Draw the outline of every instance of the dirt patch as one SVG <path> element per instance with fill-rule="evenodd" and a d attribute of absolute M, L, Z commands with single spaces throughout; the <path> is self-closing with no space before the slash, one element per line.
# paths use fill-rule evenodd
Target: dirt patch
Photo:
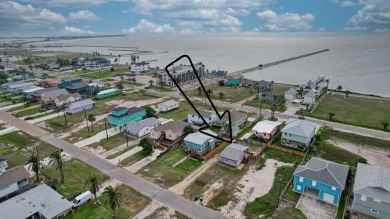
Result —
<path fill-rule="evenodd" d="M 167 219 L 176 218 L 175 216 L 174 218 L 175 212 L 175 210 L 171 208 L 165 206 L 161 203 L 157 201 L 153 200 L 152 201 L 147 207 L 146 207 L 137 215 L 133 218 L 136 219 L 152 218 Z"/>
<path fill-rule="evenodd" d="M 203 204 L 205 205 L 213 198 L 216 193 L 223 185 L 223 180 L 218 180 L 209 187 L 203 194 Z"/>
<path fill-rule="evenodd" d="M 84 147 L 86 150 L 97 156 L 100 154 L 105 153 L 103 152 L 107 152 L 106 151 L 103 147 L 99 146 L 95 148 L 89 147 Z"/>
<path fill-rule="evenodd" d="M 361 156 L 365 158 L 370 165 L 384 166 L 385 167 L 390 168 L 390 153 L 386 151 L 376 148 L 370 148 L 348 142 L 342 141 L 327 140 L 331 143 L 350 152 Z"/>
<path fill-rule="evenodd" d="M 53 131 L 54 129 L 49 126 L 46 125 L 48 124 L 44 121 L 36 124 L 35 125 L 41 128 L 47 129 L 48 130 Z"/>
<path fill-rule="evenodd" d="M 257 170 L 255 165 L 251 166 L 245 175 L 239 180 L 240 189 L 236 189 L 235 198 L 232 200 L 225 206 L 220 209 L 220 213 L 227 217 L 236 218 L 242 218 L 244 217 L 242 213 L 245 207 L 248 202 L 253 202 L 257 198 L 262 196 L 268 193 L 272 186 L 274 181 L 274 176 L 277 168 L 283 166 L 292 166 L 292 164 L 285 163 L 272 159 L 267 159 L 265 165 L 261 170 Z"/>

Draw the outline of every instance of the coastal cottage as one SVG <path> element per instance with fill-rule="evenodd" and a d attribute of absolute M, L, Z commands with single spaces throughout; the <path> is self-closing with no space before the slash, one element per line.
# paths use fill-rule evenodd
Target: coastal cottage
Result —
<path fill-rule="evenodd" d="M 69 114 L 73 114 L 85 111 L 89 109 L 91 109 L 95 107 L 96 106 L 95 102 L 90 99 L 84 99 L 79 101 L 70 103 L 66 110 L 66 113 Z"/>
<path fill-rule="evenodd" d="M 226 85 L 227 84 L 229 86 L 237 86 L 241 84 L 241 83 L 244 79 L 244 77 L 242 75 L 238 74 L 230 76 L 228 76 Z"/>
<path fill-rule="evenodd" d="M 108 117 L 108 122 L 117 126 L 120 126 L 125 125 L 131 122 L 137 122 L 142 120 L 142 118 L 146 116 L 146 110 L 142 108 L 136 107 L 127 108 L 123 107 L 119 107 L 112 110 L 110 115 Z"/>
<path fill-rule="evenodd" d="M 132 63 L 131 66 L 131 71 L 134 72 L 138 73 L 143 71 L 147 71 L 149 69 L 150 65 L 150 63 L 143 61 L 142 62 Z"/>
<path fill-rule="evenodd" d="M 10 199 L 0 203 L 0 213 L 1 217 L 5 219 L 14 218 L 16 219 L 29 218 L 56 219 L 63 218 L 70 212 L 73 205 L 73 203 L 69 201 L 49 186 L 44 183 L 33 188 Z"/>
<path fill-rule="evenodd" d="M 54 103 L 55 98 L 61 95 L 65 95 L 70 94 L 64 89 L 55 89 L 53 90 L 45 91 L 41 93 L 40 98 L 41 102 L 48 103 Z"/>
<path fill-rule="evenodd" d="M 200 132 L 195 132 L 197 133 L 192 133 L 188 135 L 184 138 L 185 149 L 190 151 L 190 152 L 200 156 L 202 156 L 206 154 L 214 149 L 217 143 L 215 138 L 207 135 Z M 214 136 L 217 136 L 217 134 L 209 130 L 205 130 L 204 132 L 206 132 Z"/>
<path fill-rule="evenodd" d="M 247 118 L 247 114 L 241 112 L 236 110 L 230 110 L 231 122 L 232 127 L 239 127 L 245 123 Z M 225 114 L 222 118 L 221 120 L 217 121 L 217 125 L 223 126 L 221 125 L 225 124 L 228 124 L 228 114 Z"/>
<path fill-rule="evenodd" d="M 286 98 L 286 103 L 291 104 L 297 97 L 297 92 L 295 88 L 291 88 L 285 92 L 284 94 L 285 100 Z"/>
<path fill-rule="evenodd" d="M 113 89 L 109 89 L 100 91 L 96 94 L 96 98 L 99 99 L 103 99 L 109 97 L 115 96 L 120 94 L 119 90 L 117 89 L 111 88 Z"/>
<path fill-rule="evenodd" d="M 315 92 L 311 91 L 307 93 L 304 96 L 304 104 L 307 104 L 305 103 L 309 104 L 309 110 L 314 104 L 317 96 Z"/>
<path fill-rule="evenodd" d="M 59 108 L 63 106 L 67 105 L 73 102 L 75 102 L 81 99 L 81 95 L 78 93 L 72 93 L 68 94 L 62 94 L 58 96 L 54 99 L 54 102 L 57 108 Z"/>
<path fill-rule="evenodd" d="M 316 123 L 304 120 L 296 119 L 292 119 L 286 122 L 286 126 L 281 130 L 282 134 L 281 135 L 281 143 L 286 146 L 300 149 L 304 150 L 305 149 L 313 142 L 316 128 L 317 124 Z"/>
<path fill-rule="evenodd" d="M 21 83 L 8 84 L 4 86 L 3 85 L 3 89 L 4 89 L 8 92 L 16 93 L 19 88 L 24 87 L 33 86 L 33 83 L 31 82 L 23 82 Z"/>
<path fill-rule="evenodd" d="M 87 69 L 98 69 L 107 68 L 111 67 L 111 61 L 107 59 L 100 57 L 94 57 L 96 58 L 89 59 L 84 61 L 84 68 Z"/>
<path fill-rule="evenodd" d="M 165 123 L 163 121 L 162 124 L 154 128 L 150 131 L 150 137 L 151 137 L 156 140 L 166 140 L 173 141 L 173 142 L 180 138 L 184 135 L 184 128 L 186 124 L 187 123 L 176 121 L 169 121 Z"/>
<path fill-rule="evenodd" d="M 198 110 L 200 114 L 206 121 L 209 125 L 216 121 L 217 117 L 216 113 L 213 111 L 198 109 Z M 191 109 L 189 113 L 188 114 L 188 123 L 198 125 L 203 125 L 204 123 L 203 119 L 199 116 L 195 110 Z"/>
<path fill-rule="evenodd" d="M 29 99 L 32 98 L 32 94 L 36 91 L 46 89 L 42 87 L 33 87 L 35 88 L 31 88 L 23 91 L 22 94 L 24 96 Z"/>
<path fill-rule="evenodd" d="M 352 206 L 353 210 L 370 216 L 376 218 L 382 219 L 386 219 L 390 218 L 390 169 L 380 166 L 373 166 L 365 164 L 358 163 L 356 171 L 354 184 L 353 191 L 354 196 Z"/>
<path fill-rule="evenodd" d="M 255 90 L 257 92 L 264 93 L 262 92 L 267 92 L 269 91 L 271 87 L 271 83 L 264 80 L 260 80 L 262 81 L 255 81 L 254 91 Z"/>
<path fill-rule="evenodd" d="M 67 78 L 61 79 L 61 81 L 59 85 L 59 88 L 64 89 L 62 88 L 67 88 L 74 84 L 81 82 L 82 82 L 82 79 L 79 77 L 69 77 L 71 78 Z"/>
<path fill-rule="evenodd" d="M 254 137 L 260 138 L 266 141 L 268 141 L 279 132 L 280 127 L 281 123 L 267 120 L 263 120 L 259 122 L 253 127 L 251 132 Z"/>
<path fill-rule="evenodd" d="M 294 187 L 293 191 L 299 193 L 303 195 L 308 195 L 317 197 L 317 199 L 331 204 L 337 206 L 339 205 L 339 201 L 343 190 L 344 190 L 346 181 L 348 174 L 349 166 L 336 163 L 316 157 L 312 157 L 306 165 L 298 165 L 294 173 Z"/>
<path fill-rule="evenodd" d="M 81 82 L 75 83 L 67 87 L 67 90 L 72 93 L 84 93 L 86 91 L 86 87 L 88 83 L 88 81 L 83 81 Z"/>
<path fill-rule="evenodd" d="M 87 94 L 92 96 L 97 94 L 100 91 L 104 90 L 106 87 L 106 85 L 99 84 L 99 83 L 94 82 L 92 83 L 88 83 L 86 86 L 86 91 L 85 91 Z"/>
<path fill-rule="evenodd" d="M 173 100 L 169 100 L 159 104 L 158 106 L 159 108 L 159 112 L 167 112 L 171 110 L 175 109 L 179 107 L 179 102 Z"/>
<path fill-rule="evenodd" d="M 221 153 L 220 156 L 220 162 L 227 165 L 234 167 L 236 167 L 241 164 L 243 160 L 247 158 L 249 154 L 248 153 L 248 147 L 233 143 L 233 144 L 228 145 Z"/>
<path fill-rule="evenodd" d="M 126 130 L 125 130 L 127 134 L 135 137 L 140 138 L 150 133 L 150 131 L 154 128 L 155 128 L 161 124 L 161 122 L 157 119 L 153 117 L 149 118 L 147 118 L 141 121 L 137 122 L 131 122 L 126 125 Z"/>
<path fill-rule="evenodd" d="M 30 175 L 27 171 L 23 166 L 18 166 L 0 173 L 0 198 L 7 197 L 12 194 L 18 192 L 19 192 L 28 188 L 30 183 L 29 180 Z M 4 216 L 3 214 L 2 217 Z"/>

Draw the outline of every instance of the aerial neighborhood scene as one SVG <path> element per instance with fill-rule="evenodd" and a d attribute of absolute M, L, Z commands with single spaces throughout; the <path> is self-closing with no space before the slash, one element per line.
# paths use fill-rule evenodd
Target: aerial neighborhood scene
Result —
<path fill-rule="evenodd" d="M 164 219 L 214 219 L 218 218 L 243 219 L 267 218 L 278 219 L 390 219 L 390 55 L 389 50 L 390 30 L 390 3 L 384 0 L 370 1 L 318 1 L 286 3 L 271 1 L 83 1 L 33 1 L 11 0 L 0 3 L 0 219 L 103 219 L 107 218 Z M 328 14 L 339 11 L 330 19 Z"/>

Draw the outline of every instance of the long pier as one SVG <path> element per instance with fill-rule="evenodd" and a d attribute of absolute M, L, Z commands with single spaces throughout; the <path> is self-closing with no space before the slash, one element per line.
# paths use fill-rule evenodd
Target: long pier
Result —
<path fill-rule="evenodd" d="M 326 49 L 322 50 L 306 54 L 285 59 L 278 61 L 273 62 L 264 64 L 262 66 L 261 64 L 258 66 L 245 69 L 234 72 L 227 74 L 230 75 L 241 74 L 251 72 L 257 70 L 259 70 L 276 65 L 302 58 L 314 55 L 325 52 L 329 51 L 329 49 Z"/>

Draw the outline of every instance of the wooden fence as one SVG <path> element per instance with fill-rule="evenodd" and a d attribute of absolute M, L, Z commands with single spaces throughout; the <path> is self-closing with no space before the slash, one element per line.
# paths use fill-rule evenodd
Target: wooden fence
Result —
<path fill-rule="evenodd" d="M 220 145 L 210 152 L 204 157 L 205 162 L 206 161 L 212 157 L 214 155 L 220 151 L 228 145 L 228 143 L 226 142 L 222 142 Z"/>
<path fill-rule="evenodd" d="M 271 148 L 284 152 L 298 156 L 303 157 L 305 157 L 305 153 L 304 152 L 300 152 L 292 150 L 285 148 L 270 144 L 268 144 L 268 147 Z"/>

